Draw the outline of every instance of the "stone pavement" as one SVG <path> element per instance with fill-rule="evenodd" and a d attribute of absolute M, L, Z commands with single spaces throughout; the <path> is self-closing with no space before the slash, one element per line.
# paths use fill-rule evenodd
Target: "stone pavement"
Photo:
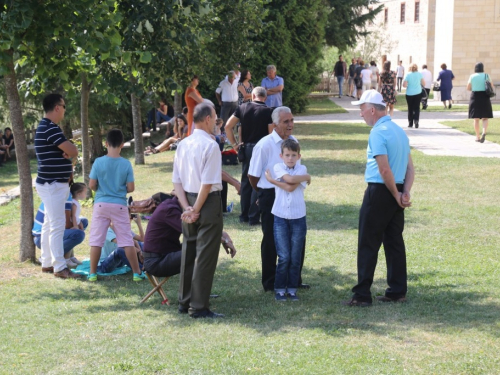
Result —
<path fill-rule="evenodd" d="M 404 129 L 410 140 L 411 147 L 428 155 L 456 156 L 467 157 L 487 157 L 500 158 L 500 145 L 487 140 L 482 144 L 475 141 L 475 136 L 470 135 L 444 125 L 439 122 L 450 120 L 464 120 L 468 118 L 468 106 L 463 106 L 465 112 L 424 112 L 420 113 L 419 129 L 408 128 L 407 112 L 403 112 L 394 110 L 393 121 Z M 360 116 L 359 107 L 351 105 L 352 98 L 346 97 L 340 98 L 330 98 L 333 102 L 347 110 L 349 113 L 308 116 L 295 116 L 295 123 L 313 122 L 317 123 L 338 122 L 357 122 L 364 123 L 364 121 Z M 439 102 L 433 101 L 429 101 L 429 105 L 443 105 Z M 494 112 L 494 117 L 500 117 L 500 112 Z M 473 128 L 472 120 L 468 120 L 471 122 L 471 128 Z"/>

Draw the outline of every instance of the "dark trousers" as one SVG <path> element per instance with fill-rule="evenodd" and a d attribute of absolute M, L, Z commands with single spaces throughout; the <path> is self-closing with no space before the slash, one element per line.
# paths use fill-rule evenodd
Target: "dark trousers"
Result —
<path fill-rule="evenodd" d="M 250 162 L 255 144 L 253 143 L 245 144 L 245 159 L 242 165 L 242 171 L 240 195 L 240 200 L 241 210 L 240 221 L 243 222 L 258 223 L 260 220 L 260 215 L 259 208 L 256 203 L 258 196 L 257 192 L 253 189 L 249 181 L 248 177 L 248 173 Z"/>
<path fill-rule="evenodd" d="M 226 181 L 222 181 L 221 201 L 222 206 L 222 210 L 223 212 L 227 212 L 227 208 L 228 206 L 227 202 L 228 190 L 228 184 Z"/>
<path fill-rule="evenodd" d="M 428 95 L 424 98 L 422 95 L 421 102 L 424 108 L 425 107 L 427 106 L 427 102 L 430 94 L 430 88 L 424 88 L 427 94 Z"/>
<path fill-rule="evenodd" d="M 209 309 L 209 299 L 220 248 L 223 224 L 222 221 L 222 211 L 220 194 L 211 193 L 207 198 L 201 210 L 199 219 L 194 223 L 188 224 L 183 222 L 182 226 L 183 232 L 183 238 L 180 277 L 179 296 L 179 305 L 185 308 L 189 308 L 189 314 L 203 311 Z M 190 205 L 193 206 L 196 200 L 196 196 L 187 194 L 187 198 Z"/>
<path fill-rule="evenodd" d="M 262 276 L 262 284 L 265 291 L 273 291 L 275 282 L 277 258 L 277 254 L 274 237 L 274 216 L 271 212 L 275 197 L 275 189 L 260 189 L 258 193 L 259 206 L 261 217 L 261 224 L 263 235 L 261 246 Z M 305 255 L 305 239 L 302 251 L 301 263 L 300 270 L 302 271 Z M 302 283 L 302 279 L 300 274 L 299 279 L 299 287 Z"/>
<path fill-rule="evenodd" d="M 409 125 L 412 125 L 419 122 L 420 106 L 420 102 L 422 95 L 420 94 L 416 94 L 418 95 L 406 95 L 406 99 L 408 107 L 408 119 Z"/>
<path fill-rule="evenodd" d="M 167 277 L 179 274 L 180 273 L 181 265 L 182 252 L 180 249 L 179 251 L 175 251 L 159 257 L 145 257 L 144 262 L 144 270 L 150 274 L 159 277 Z"/>
<path fill-rule="evenodd" d="M 403 77 L 397 77 L 397 91 L 401 92 L 401 88 Z"/>
<path fill-rule="evenodd" d="M 385 292 L 386 297 L 397 298 L 405 296 L 407 291 L 407 275 L 405 246 L 402 233 L 404 229 L 404 209 L 399 206 L 392 195 L 384 184 L 369 184 L 365 192 L 363 201 L 360 211 L 359 223 L 357 268 L 358 272 L 358 283 L 352 290 L 356 299 L 360 301 L 372 301 L 370 289 L 373 281 L 380 245 L 384 245 L 387 268 L 387 281 L 388 287 Z M 403 185 L 397 185 L 399 191 L 403 190 Z"/>
<path fill-rule="evenodd" d="M 222 131 L 227 121 L 235 111 L 238 106 L 238 101 L 234 101 L 236 102 L 222 102 L 222 104 L 220 114 L 221 119 L 222 117 L 223 122 L 223 126 Z"/>

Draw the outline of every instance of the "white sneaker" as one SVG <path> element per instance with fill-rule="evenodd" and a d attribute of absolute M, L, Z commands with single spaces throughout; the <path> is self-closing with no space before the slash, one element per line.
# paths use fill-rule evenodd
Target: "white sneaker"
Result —
<path fill-rule="evenodd" d="M 83 263 L 75 257 L 70 257 L 69 259 L 74 263 L 78 265 L 80 265 Z"/>
<path fill-rule="evenodd" d="M 70 259 L 66 259 L 66 263 L 68 268 L 76 268 L 77 266 L 77 264 L 73 262 L 72 263 L 71 257 Z"/>

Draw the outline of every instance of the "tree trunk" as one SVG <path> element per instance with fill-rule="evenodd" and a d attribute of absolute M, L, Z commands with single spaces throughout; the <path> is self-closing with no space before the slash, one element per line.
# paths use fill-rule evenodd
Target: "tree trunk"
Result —
<path fill-rule="evenodd" d="M 73 137 L 73 133 L 71 127 L 71 123 L 69 120 L 65 120 L 63 124 L 63 132 L 64 136 L 68 139 L 72 139 Z"/>
<path fill-rule="evenodd" d="M 182 92 L 176 90 L 174 94 L 174 111 L 175 115 L 181 114 L 182 112 Z"/>
<path fill-rule="evenodd" d="M 134 137 L 135 165 L 141 165 L 145 164 L 144 149 L 142 133 L 142 129 L 140 107 L 140 100 L 135 94 L 131 94 L 132 111 L 133 121 Z"/>
<path fill-rule="evenodd" d="M 17 79 L 12 58 L 13 51 L 10 51 L 10 58 L 7 64 L 9 71 L 4 77 L 6 91 L 15 145 L 17 163 L 20 185 L 20 194 L 21 212 L 20 223 L 21 229 L 19 255 L 19 259 L 22 263 L 27 260 L 36 261 L 36 252 L 31 232 L 33 224 L 33 192 L 29 158 L 23 119 L 20 99 L 17 87 Z"/>
<path fill-rule="evenodd" d="M 104 155 L 104 150 L 102 142 L 102 134 L 100 129 L 98 128 L 93 128 L 92 130 L 91 143 L 91 162 L 95 161 L 95 159 L 99 157 Z"/>
<path fill-rule="evenodd" d="M 91 167 L 90 158 L 89 124 L 89 119 L 88 112 L 90 89 L 91 84 L 87 83 L 87 78 L 85 73 L 82 73 L 81 76 L 82 81 L 81 94 L 81 129 L 82 151 L 82 173 L 84 180 L 84 182 L 88 187 L 89 183 L 89 176 Z M 91 197 L 91 189 L 87 189 L 87 198 Z"/>

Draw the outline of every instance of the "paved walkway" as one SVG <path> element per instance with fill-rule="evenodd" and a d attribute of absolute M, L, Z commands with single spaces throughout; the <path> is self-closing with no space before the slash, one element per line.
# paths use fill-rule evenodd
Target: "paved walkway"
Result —
<path fill-rule="evenodd" d="M 475 136 L 470 135 L 444 125 L 439 122 L 450 120 L 462 120 L 467 119 L 468 106 L 464 106 L 464 112 L 445 112 L 420 112 L 419 129 L 408 128 L 407 112 L 403 112 L 395 110 L 393 120 L 404 129 L 410 140 L 411 147 L 429 155 L 455 156 L 468 157 L 487 157 L 500 158 L 500 145 L 487 140 L 482 144 L 475 141 Z M 359 113 L 359 107 L 351 105 L 352 98 L 344 97 L 342 99 L 336 98 L 329 98 L 334 102 L 348 111 L 348 113 L 310 116 L 295 116 L 296 123 L 307 122 L 323 123 L 332 122 L 356 122 L 365 123 Z M 439 102 L 435 102 L 429 101 L 429 105 L 443 105 Z M 500 117 L 500 112 L 494 112 L 494 117 Z"/>

